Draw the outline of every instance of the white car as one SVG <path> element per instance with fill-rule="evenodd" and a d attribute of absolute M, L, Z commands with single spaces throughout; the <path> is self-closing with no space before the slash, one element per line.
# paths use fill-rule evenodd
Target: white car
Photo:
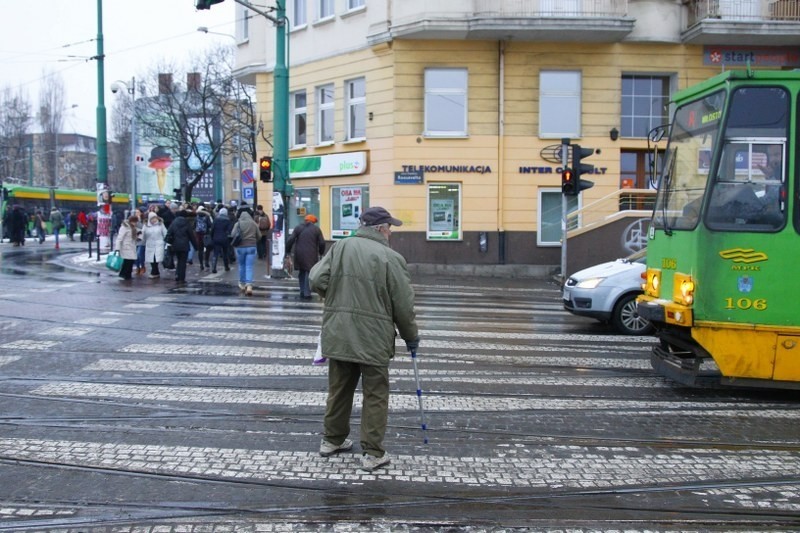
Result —
<path fill-rule="evenodd" d="M 642 250 L 625 258 L 593 266 L 575 273 L 569 277 L 563 287 L 563 305 L 566 310 L 576 315 L 589 317 L 605 322 L 609 322 L 619 332 L 630 335 L 646 335 L 652 333 L 653 327 L 650 322 L 638 315 L 636 300 L 637 296 L 642 293 L 643 276 L 646 269 L 645 260 L 646 250 Z"/>

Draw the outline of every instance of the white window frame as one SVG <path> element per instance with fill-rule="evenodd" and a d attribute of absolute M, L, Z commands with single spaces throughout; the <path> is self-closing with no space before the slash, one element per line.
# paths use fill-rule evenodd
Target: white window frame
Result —
<path fill-rule="evenodd" d="M 425 95 L 424 108 L 424 137 L 468 137 L 468 95 L 469 73 L 467 68 L 426 68 L 424 74 Z M 447 72 L 463 73 L 463 85 L 458 87 L 455 83 L 449 87 L 435 87 L 431 85 L 432 78 Z M 446 124 L 434 123 L 438 117 L 434 117 L 433 112 L 442 113 L 451 117 L 456 116 L 460 105 L 461 124 L 457 127 L 452 129 L 445 129 Z"/>
<path fill-rule="evenodd" d="M 537 232 L 537 246 L 544 247 L 560 247 L 563 236 L 563 232 L 561 223 L 562 215 L 562 192 L 560 188 L 550 188 L 540 187 L 538 191 Z M 556 241 L 545 240 L 543 233 L 543 229 L 545 222 L 554 226 L 559 230 Z M 545 195 L 558 197 L 556 201 L 552 204 L 557 206 L 554 212 L 544 213 L 545 204 L 542 199 Z M 576 196 L 567 196 L 569 214 L 570 213 L 580 208 L 581 202 L 581 195 Z M 552 217 L 545 221 L 545 215 Z"/>
<path fill-rule="evenodd" d="M 294 29 L 302 28 L 308 25 L 307 16 L 307 7 L 306 0 L 292 0 L 292 8 L 291 27 Z"/>
<path fill-rule="evenodd" d="M 291 92 L 289 97 L 290 107 L 289 136 L 291 148 L 305 147 L 307 145 L 308 137 L 308 131 L 307 127 L 308 123 L 307 116 L 307 95 L 305 90 Z M 296 127 L 298 116 L 304 116 L 306 125 L 305 134 L 305 138 L 302 143 L 298 136 L 299 134 Z M 305 95 L 306 99 L 306 105 L 303 107 L 296 107 L 296 96 L 301 94 Z"/>
<path fill-rule="evenodd" d="M 365 7 L 366 0 L 347 0 L 347 11 L 351 11 L 363 8 Z"/>
<path fill-rule="evenodd" d="M 249 30 L 250 10 L 240 5 L 236 5 L 236 17 L 237 21 L 235 33 L 236 40 L 240 43 L 249 41 Z"/>
<path fill-rule="evenodd" d="M 317 146 L 328 145 L 335 143 L 335 85 L 332 83 L 316 87 L 317 114 L 316 119 Z M 330 101 L 326 97 L 326 92 L 330 92 Z M 328 125 L 332 131 L 327 131 Z"/>
<path fill-rule="evenodd" d="M 317 0 L 317 20 L 319 21 L 331 19 L 335 16 L 335 0 Z"/>
<path fill-rule="evenodd" d="M 345 124 L 346 140 L 351 141 L 364 140 L 366 136 L 366 79 L 361 77 L 345 81 Z M 355 128 L 359 118 L 364 127 L 363 135 L 356 135 Z M 360 83 L 363 89 L 361 96 L 352 96 L 357 84 Z"/>
<path fill-rule="evenodd" d="M 581 111 L 582 73 L 578 71 L 556 70 L 542 70 L 539 74 L 539 138 L 581 138 Z"/>
<path fill-rule="evenodd" d="M 232 191 L 235 192 L 240 192 L 241 190 L 241 179 L 239 178 L 234 178 L 232 181 Z"/>

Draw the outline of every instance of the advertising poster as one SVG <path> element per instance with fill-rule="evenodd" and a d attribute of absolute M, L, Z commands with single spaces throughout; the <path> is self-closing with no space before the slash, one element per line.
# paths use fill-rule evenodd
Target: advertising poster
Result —
<path fill-rule="evenodd" d="M 452 199 L 437 199 L 431 201 L 431 212 L 430 231 L 451 232 L 454 230 L 454 203 Z"/>
<path fill-rule="evenodd" d="M 138 142 L 136 153 L 141 155 L 143 160 L 141 166 L 137 171 L 137 193 L 156 198 L 171 198 L 174 194 L 173 190 L 180 187 L 180 158 L 178 152 L 171 146 L 171 141 L 166 138 L 162 138 L 150 131 L 139 130 L 136 137 Z"/>
<path fill-rule="evenodd" d="M 360 224 L 359 217 L 363 211 L 362 200 L 362 189 L 359 187 L 353 187 L 349 188 L 342 188 L 340 191 L 340 229 L 353 231 L 357 230 Z"/>
<path fill-rule="evenodd" d="M 193 152 L 189 157 L 187 161 L 188 171 L 185 182 L 193 181 L 200 169 L 211 161 L 212 157 L 212 146 L 208 137 L 205 133 L 204 124 L 202 119 L 190 119 L 190 123 L 194 129 L 192 135 L 198 154 Z M 205 171 L 200 179 L 193 188 L 192 196 L 197 198 L 205 202 L 214 202 L 215 178 L 214 167 L 212 166 Z"/>
<path fill-rule="evenodd" d="M 272 210 L 273 216 L 272 245 L 271 256 L 271 268 L 272 272 L 279 272 L 283 271 L 283 260 L 285 253 L 284 222 L 285 214 L 284 203 L 280 193 L 276 190 L 273 194 Z"/>
<path fill-rule="evenodd" d="M 429 226 L 427 233 L 427 238 L 431 240 L 459 240 L 460 234 L 456 213 L 456 200 L 451 198 L 431 198 L 429 206 L 430 211 Z"/>

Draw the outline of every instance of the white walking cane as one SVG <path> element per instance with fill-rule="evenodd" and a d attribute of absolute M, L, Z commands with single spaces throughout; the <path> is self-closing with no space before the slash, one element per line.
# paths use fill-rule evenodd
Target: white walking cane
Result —
<path fill-rule="evenodd" d="M 427 444 L 428 442 L 426 430 L 427 430 L 423 406 L 421 385 L 417 366 L 416 349 L 411 350 L 411 355 L 416 383 L 416 392 L 419 402 L 419 408 L 421 420 L 421 426 L 423 433 L 423 443 Z"/>

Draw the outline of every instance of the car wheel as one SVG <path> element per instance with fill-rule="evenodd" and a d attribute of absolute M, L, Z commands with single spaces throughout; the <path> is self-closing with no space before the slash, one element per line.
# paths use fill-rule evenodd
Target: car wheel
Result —
<path fill-rule="evenodd" d="M 638 313 L 636 301 L 638 294 L 634 293 L 630 293 L 622 296 L 616 304 L 613 310 L 611 320 L 612 326 L 619 332 L 629 335 L 646 335 L 651 333 L 655 329 L 650 322 L 639 315 Z"/>

